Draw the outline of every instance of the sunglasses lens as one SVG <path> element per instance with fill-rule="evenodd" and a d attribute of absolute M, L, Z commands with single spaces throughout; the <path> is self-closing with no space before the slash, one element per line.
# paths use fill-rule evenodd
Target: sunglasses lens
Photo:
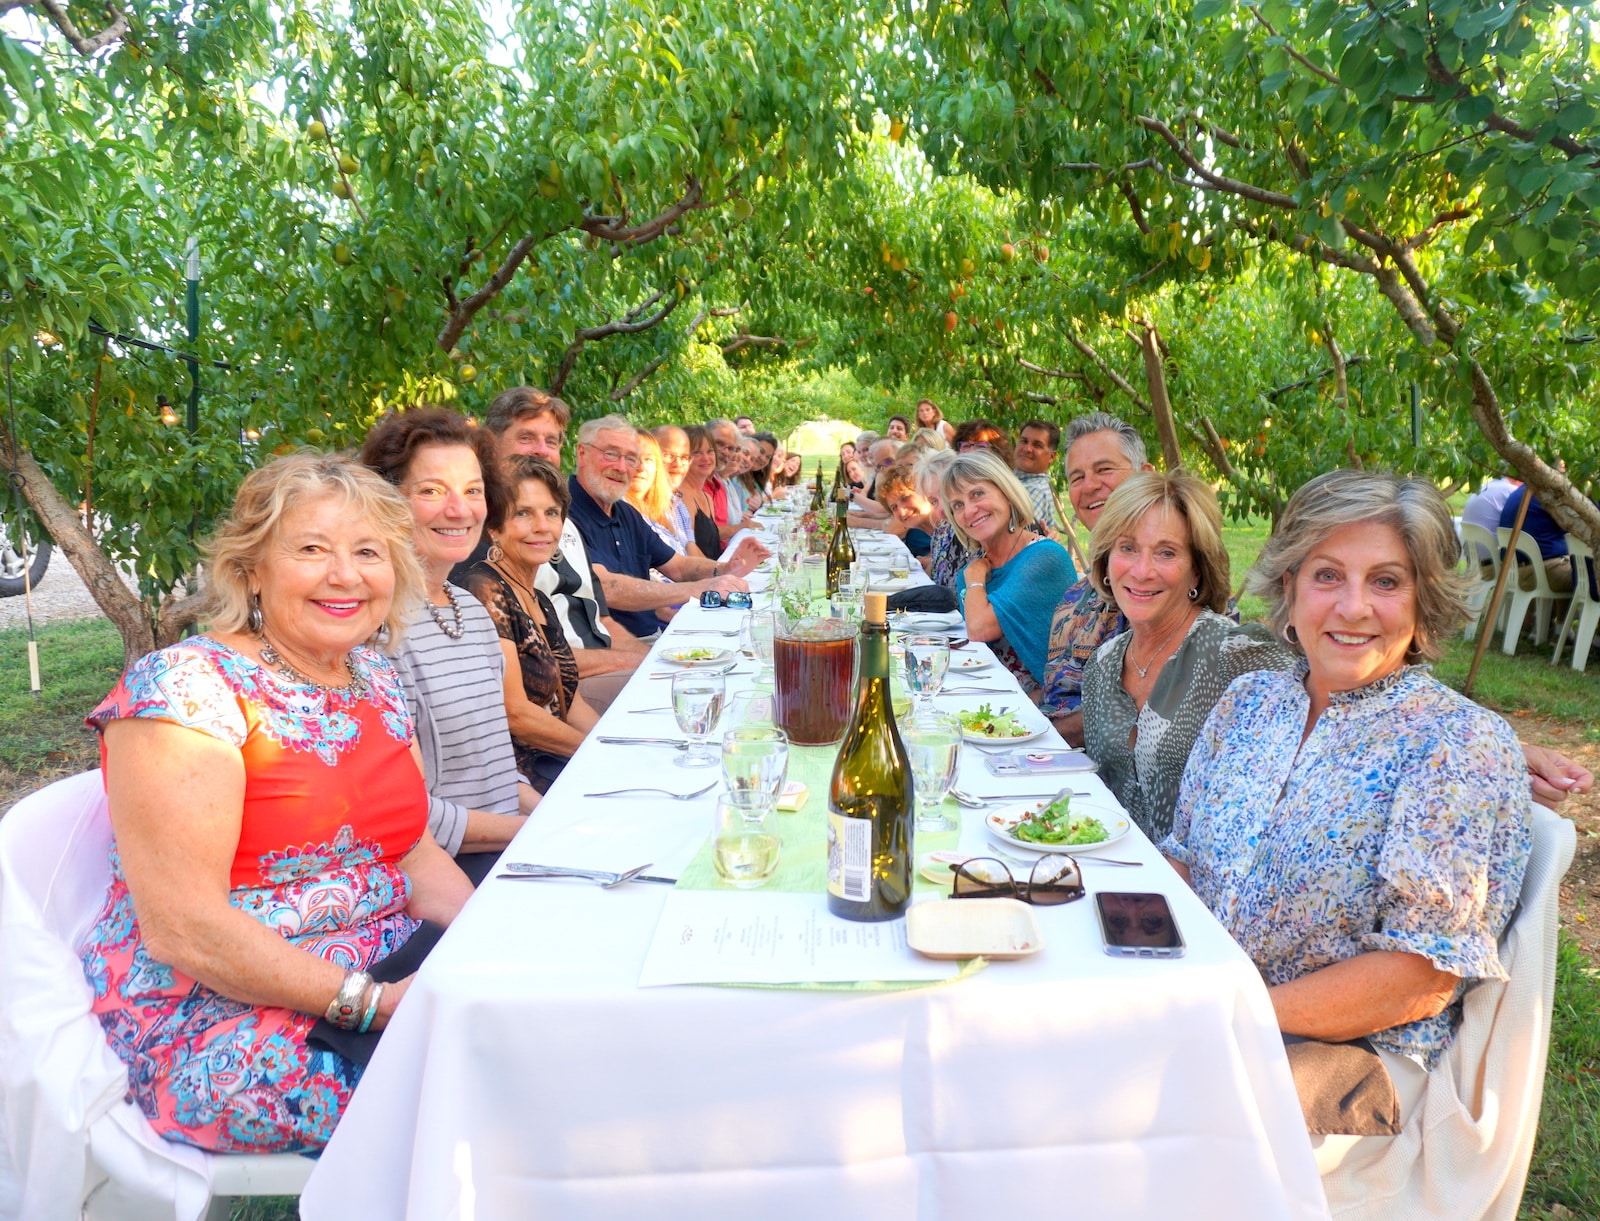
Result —
<path fill-rule="evenodd" d="M 953 891 L 953 898 L 1016 897 L 1016 888 L 1012 876 L 1004 864 L 992 858 L 981 858 L 965 862 L 956 869 Z"/>
<path fill-rule="evenodd" d="M 1034 866 L 1029 883 L 1029 898 L 1035 905 L 1059 905 L 1081 897 L 1085 894 L 1078 864 L 1068 856 L 1050 855 L 1040 859 Z"/>

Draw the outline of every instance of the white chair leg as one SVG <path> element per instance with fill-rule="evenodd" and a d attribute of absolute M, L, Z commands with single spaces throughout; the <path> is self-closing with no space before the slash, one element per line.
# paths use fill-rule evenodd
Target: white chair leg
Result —
<path fill-rule="evenodd" d="M 1572 628 L 1574 617 L 1579 608 L 1577 602 L 1573 601 L 1569 606 L 1567 613 L 1562 622 L 1561 627 L 1555 639 L 1551 665 L 1559 665 L 1562 650 L 1569 632 Z"/>
<path fill-rule="evenodd" d="M 1515 654 L 1517 644 L 1532 596 L 1531 594 L 1520 590 L 1515 590 L 1509 599 L 1502 646 L 1502 651 L 1509 656 Z"/>
<path fill-rule="evenodd" d="M 1580 619 L 1574 644 L 1571 665 L 1575 671 L 1581 672 L 1585 670 L 1590 649 L 1597 629 L 1600 625 L 1600 603 L 1590 603 L 1585 605 Z"/>

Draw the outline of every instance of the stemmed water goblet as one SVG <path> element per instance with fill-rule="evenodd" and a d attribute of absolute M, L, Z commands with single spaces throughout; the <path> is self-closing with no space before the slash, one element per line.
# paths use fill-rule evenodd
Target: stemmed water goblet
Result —
<path fill-rule="evenodd" d="M 902 737 L 911 765 L 917 814 L 915 828 L 917 832 L 938 832 L 956 829 L 957 824 L 942 812 L 943 803 L 957 776 L 962 740 L 961 727 L 957 717 L 929 712 L 918 718 L 914 716 L 902 730 Z"/>
<path fill-rule="evenodd" d="M 748 724 L 729 729 L 723 734 L 721 760 L 729 800 L 742 811 L 749 822 L 759 823 L 775 808 L 786 778 L 789 749 L 788 735 L 776 726 Z"/>
<path fill-rule="evenodd" d="M 726 695 L 726 680 L 722 673 L 688 669 L 674 675 L 672 681 L 672 707 L 678 726 L 690 739 L 689 747 L 674 760 L 677 766 L 696 768 L 714 766 L 718 761 L 708 748 L 708 740 L 721 717 Z"/>
<path fill-rule="evenodd" d="M 913 701 L 913 719 L 927 711 L 940 690 L 949 666 L 950 650 L 947 638 L 940 636 L 910 636 L 903 638 L 906 684 Z"/>

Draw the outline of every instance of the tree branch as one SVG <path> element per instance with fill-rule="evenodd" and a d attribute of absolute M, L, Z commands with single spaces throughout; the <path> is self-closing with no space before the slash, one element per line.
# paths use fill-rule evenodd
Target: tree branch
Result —
<path fill-rule="evenodd" d="M 1209 169 L 1165 123 L 1147 116 L 1135 116 L 1136 123 L 1161 137 L 1191 171 L 1199 176 L 1209 189 L 1232 194 L 1267 205 L 1287 210 L 1298 210 L 1298 204 L 1291 196 L 1228 178 Z"/>
<path fill-rule="evenodd" d="M 1335 75 L 1322 68 L 1297 51 L 1284 39 L 1283 48 L 1291 58 L 1325 81 L 1341 88 L 1345 87 L 1342 81 Z M 1249 10 L 1260 24 L 1274 37 L 1279 37 L 1278 33 L 1264 16 L 1258 6 L 1250 5 Z"/>
<path fill-rule="evenodd" d="M 640 384 L 663 366 L 670 357 L 671 353 L 663 353 L 652 359 L 637 373 L 621 386 L 613 390 L 607 398 L 612 402 L 620 402 L 636 390 Z"/>
<path fill-rule="evenodd" d="M 1150 232 L 1143 210 L 1136 193 L 1133 189 L 1129 175 L 1125 173 L 1117 179 L 1117 187 L 1129 205 L 1132 217 L 1141 233 L 1146 234 Z"/>
<path fill-rule="evenodd" d="M 1470 88 L 1459 75 L 1445 67 L 1436 50 L 1430 50 L 1424 60 L 1430 78 L 1455 89 L 1457 99 L 1485 97 Z M 1492 108 L 1483 123 L 1487 129 L 1505 134 L 1528 143 L 1538 143 L 1535 132 L 1512 121 Z M 1576 141 L 1565 135 L 1555 134 L 1547 142 L 1570 158 L 1584 156 L 1600 156 L 1600 149 Z"/>
<path fill-rule="evenodd" d="M 759 336 L 740 332 L 721 344 L 721 350 L 724 357 L 749 346 L 770 348 L 790 346 L 792 341 L 779 337 Z"/>
<path fill-rule="evenodd" d="M 464 300 L 451 305 L 444 328 L 436 339 L 439 348 L 447 352 L 453 349 L 477 313 L 505 288 L 523 262 L 537 245 L 563 231 L 566 227 L 549 230 L 539 235 L 526 235 L 513 245 L 506 258 L 480 289 Z M 454 301 L 453 285 L 446 284 L 447 302 Z"/>
<path fill-rule="evenodd" d="M 1151 405 L 1114 369 L 1110 366 L 1098 352 L 1072 332 L 1067 330 L 1066 335 L 1070 343 L 1083 355 L 1087 358 L 1120 390 L 1147 414 L 1154 415 Z"/>
<path fill-rule="evenodd" d="M 576 226 L 599 239 L 621 245 L 641 245 L 660 237 L 667 229 L 688 212 L 709 207 L 702 199 L 703 189 L 698 179 L 691 175 L 686 178 L 686 189 L 682 198 L 651 219 L 635 226 L 628 226 L 628 214 L 626 210 L 619 216 L 587 216 Z"/>
<path fill-rule="evenodd" d="M 92 56 L 100 50 L 123 37 L 129 29 L 128 17 L 109 1 L 104 5 L 112 21 L 98 33 L 86 38 L 75 26 L 67 14 L 64 6 L 53 0 L 32 0 L 46 15 L 50 21 L 76 50 L 84 56 Z M 7 8 L 27 6 L 27 0 L 20 4 L 10 4 Z"/>
<path fill-rule="evenodd" d="M 584 347 L 589 343 L 619 334 L 635 334 L 656 326 L 672 313 L 686 296 L 672 293 L 665 305 L 647 318 L 642 318 L 642 314 L 666 294 L 664 290 L 659 290 L 643 303 L 627 311 L 621 319 L 615 319 L 597 326 L 579 329 L 560 360 L 557 370 L 548 387 L 550 393 L 559 395 L 572 371 Z"/>

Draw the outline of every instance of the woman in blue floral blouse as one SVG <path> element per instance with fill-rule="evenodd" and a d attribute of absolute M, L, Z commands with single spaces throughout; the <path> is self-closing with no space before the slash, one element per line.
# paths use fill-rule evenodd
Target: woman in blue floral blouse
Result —
<path fill-rule="evenodd" d="M 1250 577 L 1249 588 L 1269 600 L 1271 625 L 1300 657 L 1295 670 L 1249 673 L 1232 684 L 1213 709 L 1189 758 L 1164 851 L 1263 973 L 1283 1032 L 1329 1043 L 1367 1038 L 1380 1051 L 1404 1102 L 1404 1077 L 1435 1066 L 1459 1024 L 1461 995 L 1474 981 L 1505 978 L 1496 946 L 1515 906 L 1531 845 L 1530 792 L 1525 757 L 1508 723 L 1431 678 L 1426 665 L 1466 616 L 1456 565 L 1460 550 L 1446 504 L 1433 484 L 1368 472 L 1339 471 L 1314 479 L 1296 493 Z"/>

